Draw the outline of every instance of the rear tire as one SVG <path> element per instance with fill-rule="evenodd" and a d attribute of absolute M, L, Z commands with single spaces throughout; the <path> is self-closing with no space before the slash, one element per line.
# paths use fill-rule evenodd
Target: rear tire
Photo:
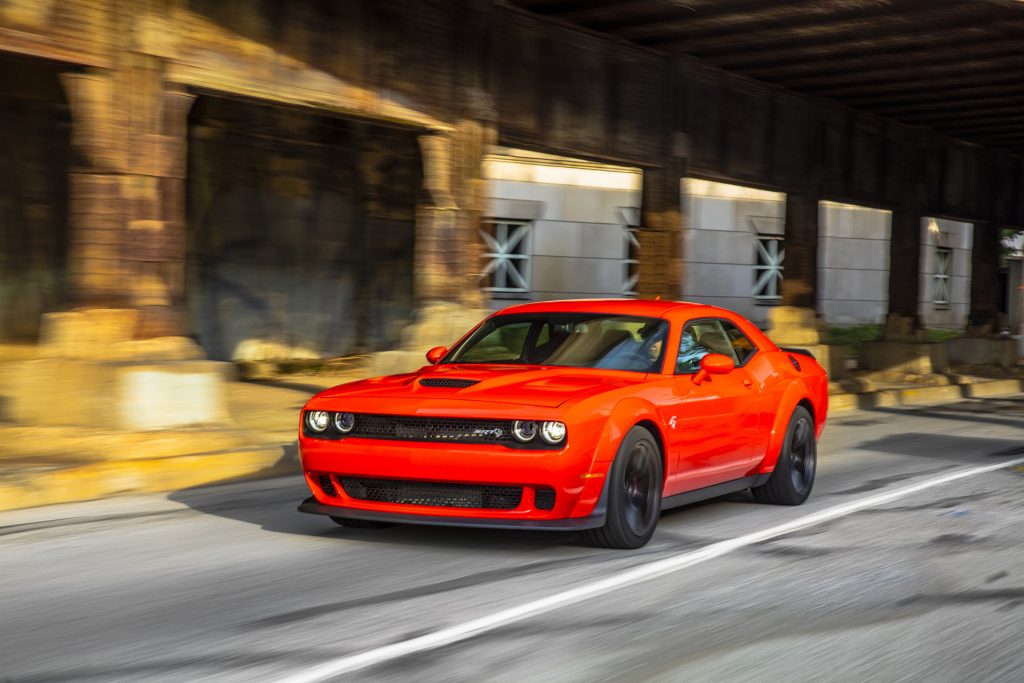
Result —
<path fill-rule="evenodd" d="M 367 520 L 343 517 L 331 516 L 330 519 L 340 526 L 352 528 L 377 529 L 387 528 L 393 526 L 392 523 Z"/>
<path fill-rule="evenodd" d="M 586 542 L 594 546 L 625 549 L 635 549 L 644 546 L 652 537 L 660 517 L 663 481 L 661 452 L 653 436 L 646 428 L 636 426 L 632 428 L 623 439 L 609 472 L 606 486 L 607 496 L 607 517 L 603 527 L 584 531 L 583 535 Z"/>
<path fill-rule="evenodd" d="M 809 497 L 813 486 L 816 470 L 816 443 L 814 431 L 814 422 L 809 411 L 802 406 L 796 406 L 787 427 L 786 435 L 774 470 L 767 482 L 751 489 L 756 500 L 763 503 L 782 505 L 800 505 Z"/>

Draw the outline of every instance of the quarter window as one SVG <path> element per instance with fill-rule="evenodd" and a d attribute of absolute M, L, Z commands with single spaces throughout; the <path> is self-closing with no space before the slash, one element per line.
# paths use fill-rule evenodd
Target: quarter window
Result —
<path fill-rule="evenodd" d="M 737 356 L 729 337 L 724 330 L 719 320 L 702 320 L 688 323 L 682 332 L 676 364 L 676 374 L 694 374 L 700 369 L 700 362 L 703 357 L 711 353 L 722 354 L 732 359 L 734 363 L 739 364 Z"/>
<path fill-rule="evenodd" d="M 734 352 L 736 359 L 736 365 L 744 365 L 756 351 L 756 347 L 746 336 L 737 325 L 730 321 L 726 320 L 720 320 L 721 324 Z"/>

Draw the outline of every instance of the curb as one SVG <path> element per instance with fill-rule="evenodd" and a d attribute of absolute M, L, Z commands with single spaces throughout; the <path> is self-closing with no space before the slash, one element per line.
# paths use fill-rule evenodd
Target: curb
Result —
<path fill-rule="evenodd" d="M 125 460 L 112 460 L 74 464 L 42 460 L 7 472 L 0 471 L 0 512 L 54 504 L 87 501 L 116 495 L 164 492 L 222 483 L 295 474 L 299 472 L 296 452 L 292 444 L 278 446 L 249 448 L 231 451 Z"/>
<path fill-rule="evenodd" d="M 928 386 L 897 389 L 886 389 L 862 393 L 838 393 L 829 396 L 829 414 L 841 413 L 883 407 L 930 405 L 960 401 L 966 398 L 984 398 L 1005 395 L 1010 395 L 1024 392 L 1024 380 L 1008 379 L 977 382 L 972 384 Z"/>

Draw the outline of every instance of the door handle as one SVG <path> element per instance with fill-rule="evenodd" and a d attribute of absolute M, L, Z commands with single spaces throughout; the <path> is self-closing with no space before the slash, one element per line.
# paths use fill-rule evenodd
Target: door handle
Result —
<path fill-rule="evenodd" d="M 744 386 L 748 388 L 752 387 L 752 381 L 748 379 L 743 379 L 742 382 Z"/>

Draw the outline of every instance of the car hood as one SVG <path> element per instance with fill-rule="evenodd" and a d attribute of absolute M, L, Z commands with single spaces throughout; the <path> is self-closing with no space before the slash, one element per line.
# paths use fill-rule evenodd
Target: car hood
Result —
<path fill-rule="evenodd" d="M 426 368 L 418 372 L 363 380 L 328 389 L 319 396 L 326 398 L 351 397 L 442 399 L 503 403 L 548 407 L 557 407 L 573 398 L 579 398 L 643 382 L 649 376 L 642 373 L 541 366 L 460 364 L 452 364 Z M 466 385 L 470 386 L 444 386 L 449 383 Z"/>

